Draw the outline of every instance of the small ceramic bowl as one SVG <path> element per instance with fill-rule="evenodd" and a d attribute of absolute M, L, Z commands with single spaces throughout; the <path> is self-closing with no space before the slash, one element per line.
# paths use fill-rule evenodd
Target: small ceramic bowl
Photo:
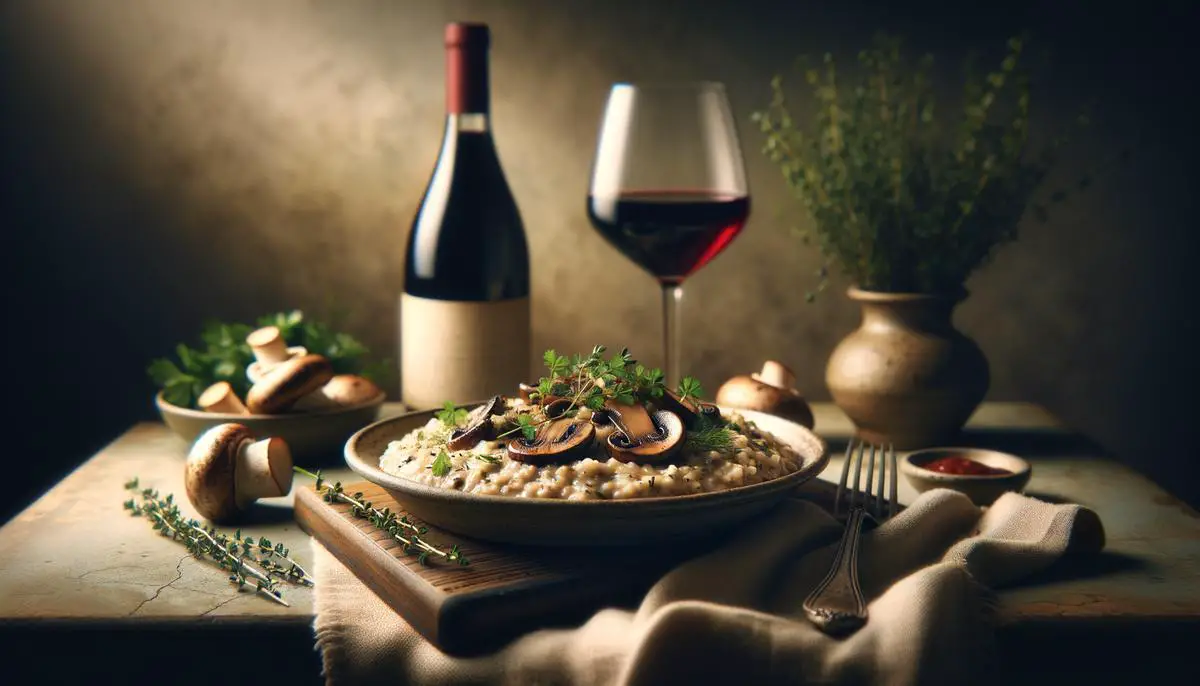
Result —
<path fill-rule="evenodd" d="M 946 447 L 917 450 L 904 457 L 900 463 L 900 470 L 916 491 L 921 492 L 936 488 L 948 488 L 965 494 L 977 505 L 990 505 L 1003 494 L 1010 491 L 1020 492 L 1028 482 L 1033 470 L 1027 461 L 1014 455 L 986 449 Z M 990 467 L 1008 470 L 1011 474 L 985 475 L 960 475 L 927 470 L 923 466 L 945 457 L 962 457 Z"/>
<path fill-rule="evenodd" d="M 324 411 L 270 415 L 245 415 L 208 412 L 176 406 L 165 401 L 160 391 L 154 399 L 164 423 L 190 445 L 204 431 L 219 424 L 233 422 L 246 425 L 257 438 L 278 437 L 288 443 L 295 461 L 311 464 L 336 464 L 340 462 L 343 448 L 348 438 L 360 429 L 375 422 L 386 397 L 384 393 L 369 402 L 351 407 Z"/>

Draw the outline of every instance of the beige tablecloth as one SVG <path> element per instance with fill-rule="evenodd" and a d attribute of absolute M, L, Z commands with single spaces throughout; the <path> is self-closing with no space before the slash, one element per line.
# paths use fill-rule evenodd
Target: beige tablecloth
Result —
<path fill-rule="evenodd" d="M 802 617 L 801 602 L 827 572 L 841 527 L 825 511 L 809 501 L 791 500 L 725 547 L 674 569 L 651 589 L 636 612 L 607 608 L 576 629 L 534 631 L 492 655 L 474 658 L 451 658 L 433 647 L 384 604 L 325 549 L 314 541 L 316 592 L 315 632 L 328 684 L 571 684 L 641 686 L 668 684 L 958 684 L 986 682 L 995 664 L 991 590 L 1015 583 L 1048 566 L 1065 553 L 1079 529 L 1090 529 L 1083 538 L 1098 548 L 1104 540 L 1098 517 L 1079 506 L 1051 504 L 1009 493 L 983 512 L 958 493 L 941 490 L 926 492 L 905 511 L 864 536 L 860 560 L 864 591 L 870 600 L 868 625 L 846 639 L 824 636 Z"/>

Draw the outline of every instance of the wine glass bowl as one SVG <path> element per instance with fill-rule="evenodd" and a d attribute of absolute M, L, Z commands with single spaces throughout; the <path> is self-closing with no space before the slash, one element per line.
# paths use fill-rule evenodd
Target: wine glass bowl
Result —
<path fill-rule="evenodd" d="M 684 280 L 718 256 L 742 230 L 751 210 L 741 149 L 724 85 L 716 82 L 667 83 L 618 83 L 611 88 L 600 128 L 587 201 L 587 214 L 592 225 L 607 242 L 657 280 L 663 291 L 665 381 L 673 388 L 678 381 L 678 317 Z"/>

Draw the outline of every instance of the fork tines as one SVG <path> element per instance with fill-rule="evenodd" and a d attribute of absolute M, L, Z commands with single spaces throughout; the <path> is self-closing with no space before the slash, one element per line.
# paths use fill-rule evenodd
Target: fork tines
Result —
<path fill-rule="evenodd" d="M 853 439 L 848 442 L 835 500 L 834 513 L 836 517 L 846 516 L 856 507 L 862 507 L 867 513 L 880 520 L 895 516 L 898 507 L 897 480 L 897 461 L 894 445 L 877 446 Z M 861 482 L 864 461 L 867 469 L 865 484 Z M 849 484 L 849 476 L 852 470 L 854 475 L 853 484 Z"/>

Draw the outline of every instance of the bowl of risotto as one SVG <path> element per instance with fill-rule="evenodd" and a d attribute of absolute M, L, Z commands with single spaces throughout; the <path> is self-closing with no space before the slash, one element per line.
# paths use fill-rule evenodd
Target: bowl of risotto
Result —
<path fill-rule="evenodd" d="M 498 542 L 564 546 L 616 546 L 720 534 L 766 511 L 823 470 L 828 460 L 825 443 L 806 427 L 775 415 L 721 407 L 699 400 L 695 379 L 686 378 L 677 390 L 664 389 L 656 371 L 631 365 L 628 375 L 614 379 L 605 369 L 590 376 L 575 371 L 578 361 L 534 386 L 521 385 L 517 392 L 459 406 L 448 403 L 442 410 L 413 412 L 374 423 L 353 435 L 345 447 L 346 464 L 356 473 L 386 489 L 412 515 L 436 527 L 469 537 Z M 601 380 L 601 392 L 594 392 L 594 381 Z"/>

